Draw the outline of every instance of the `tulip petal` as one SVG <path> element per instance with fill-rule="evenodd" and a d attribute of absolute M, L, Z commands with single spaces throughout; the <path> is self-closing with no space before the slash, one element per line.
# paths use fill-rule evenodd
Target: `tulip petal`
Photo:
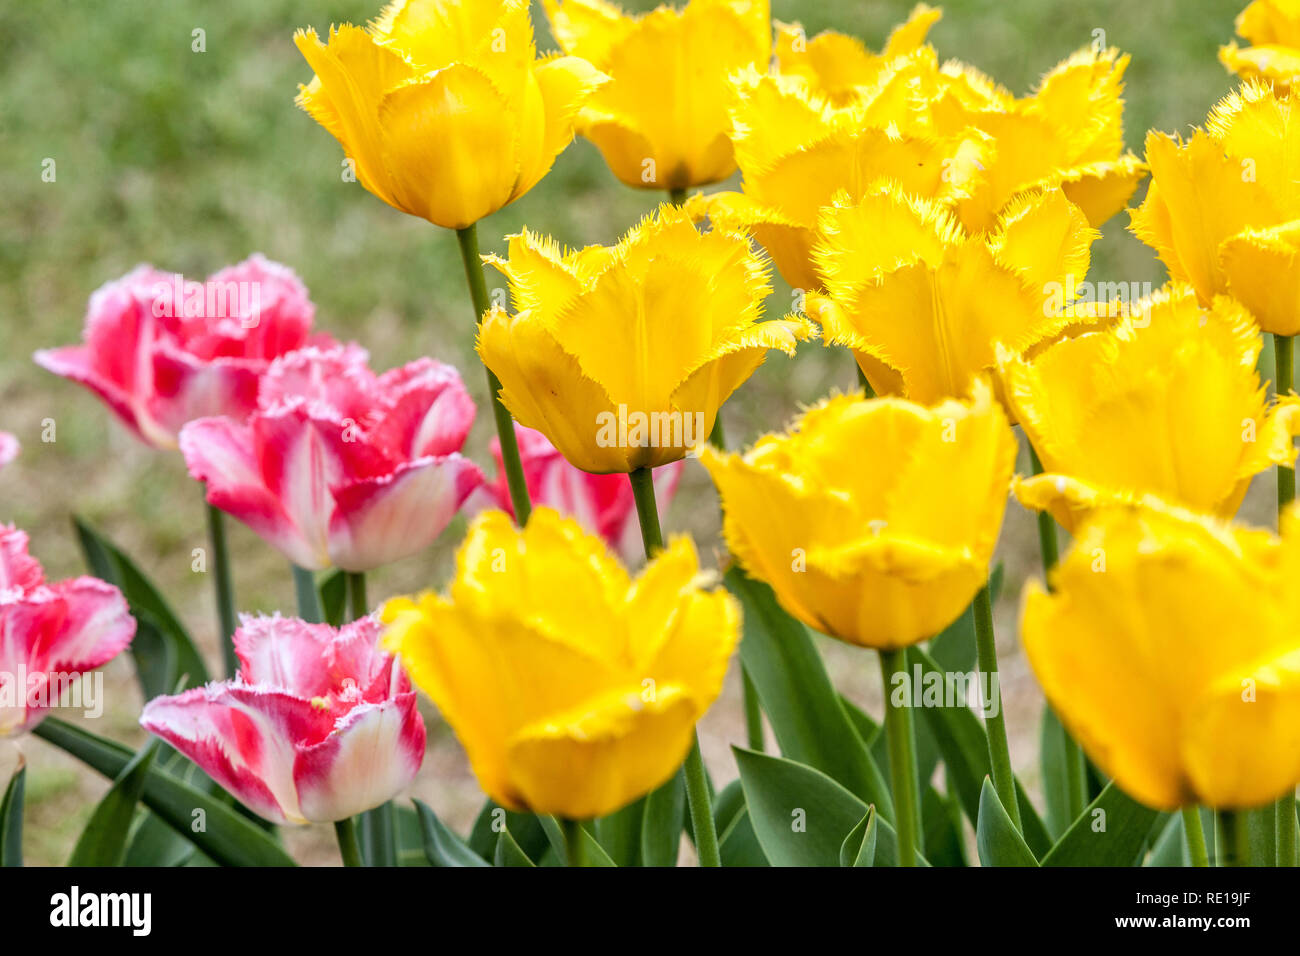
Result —
<path fill-rule="evenodd" d="M 444 529 L 473 490 L 482 484 L 483 477 L 477 466 L 457 453 L 443 457 L 423 457 L 397 466 L 391 473 L 350 483 L 335 490 L 333 516 L 330 522 L 330 553 L 334 564 L 345 570 L 362 571 L 379 567 L 409 555 L 431 544 Z"/>
<path fill-rule="evenodd" d="M 416 776 L 424 756 L 426 736 L 424 724 L 417 711 L 415 693 L 408 692 L 377 704 L 363 704 L 354 708 L 324 740 L 299 751 L 293 767 L 293 777 L 302 813 L 307 819 L 318 822 L 341 820 L 378 806 L 397 796 Z"/>
<path fill-rule="evenodd" d="M 1300 332 L 1300 221 L 1293 221 L 1280 226 L 1263 229 L 1248 229 L 1224 241 L 1220 249 L 1220 260 L 1229 294 L 1246 306 L 1264 330 L 1276 334 L 1292 336 Z"/>

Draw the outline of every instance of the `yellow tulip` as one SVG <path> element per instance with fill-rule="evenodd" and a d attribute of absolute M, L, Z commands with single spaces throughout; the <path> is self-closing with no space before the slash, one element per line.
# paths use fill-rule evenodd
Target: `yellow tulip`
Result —
<path fill-rule="evenodd" d="M 632 187 L 680 190 L 721 181 L 735 170 L 728 111 L 735 97 L 727 78 L 734 72 L 754 66 L 765 70 L 771 53 L 771 26 L 768 0 L 692 0 L 681 11 L 665 5 L 642 17 L 633 17 L 606 0 L 543 0 L 557 40 L 566 52 L 585 58 L 612 78 L 585 104 L 579 119 L 579 131 L 598 147 L 615 176 Z"/>
<path fill-rule="evenodd" d="M 1187 142 L 1156 131 L 1149 134 L 1145 145 L 1153 179 L 1142 207 L 1132 212 L 1132 232 L 1155 249 L 1173 278 L 1192 283 L 1204 305 L 1216 295 L 1229 293 L 1247 307 L 1264 330 L 1288 336 L 1300 333 L 1300 92 L 1278 93 L 1263 85 L 1250 82 L 1221 101 L 1210 114 L 1204 130 L 1196 130 Z"/>
<path fill-rule="evenodd" d="M 812 261 L 812 248 L 819 242 L 819 211 L 843 191 L 856 200 L 883 181 L 895 183 L 908 194 L 952 203 L 969 194 L 970 184 L 986 158 L 981 135 L 971 130 L 941 137 L 925 130 L 909 133 L 893 121 L 892 107 L 882 115 L 873 115 L 870 101 L 836 107 L 812 91 L 802 78 L 750 73 L 738 80 L 738 103 L 734 111 L 736 158 L 744 175 L 743 192 L 725 191 L 692 198 L 688 207 L 698 219 L 707 216 L 716 227 L 748 230 L 763 245 L 788 283 L 796 289 L 815 290 L 821 286 Z"/>
<path fill-rule="evenodd" d="M 1280 540 L 1265 532 L 1232 529 L 1207 517 L 1175 509 L 1120 506 L 1097 511 L 1051 576 L 1054 590 L 1050 595 L 1036 582 L 1029 583 L 1022 618 L 1021 636 L 1030 663 L 1055 713 L 1096 764 L 1137 801 L 1162 810 L 1198 803 L 1227 810 L 1260 806 L 1300 784 L 1300 624 L 1300 538 L 1293 512 Z"/>
<path fill-rule="evenodd" d="M 353 163 L 356 178 L 367 190 L 399 210 L 449 228 L 462 229 L 522 196 L 543 177 L 572 137 L 577 109 L 606 78 L 582 58 L 546 57 L 537 60 L 527 0 L 395 0 L 368 29 L 347 25 L 331 28 L 327 44 L 311 28 L 297 33 L 294 41 L 316 74 L 300 91 L 297 103 L 337 139 Z"/>
<path fill-rule="evenodd" d="M 1012 430 L 986 382 L 977 381 L 970 401 L 947 400 L 931 408 L 898 399 L 865 399 L 860 395 L 834 397 L 806 412 L 789 434 L 764 436 L 744 456 L 702 448 L 699 456 L 718 488 L 724 510 L 724 534 L 730 552 L 747 572 L 771 585 L 782 607 L 805 624 L 843 641 L 889 651 L 932 637 L 957 618 L 984 584 L 1002 520 L 1017 447 Z"/>
<path fill-rule="evenodd" d="M 1259 79 L 1286 88 L 1300 72 L 1300 3 L 1295 0 L 1254 0 L 1236 18 L 1236 33 L 1248 41 L 1250 46 L 1242 50 L 1235 41 L 1220 49 L 1219 58 L 1229 71 L 1245 79 Z"/>
<path fill-rule="evenodd" d="M 1068 199 L 1083 210 L 1090 224 L 1100 226 L 1123 208 L 1145 174 L 1145 164 L 1123 148 L 1123 74 L 1130 59 L 1114 49 L 1098 50 L 1090 48 L 1074 53 L 1046 75 L 1033 95 L 1018 99 L 1006 95 L 1000 102 L 987 105 L 951 97 L 934 103 L 932 121 L 940 130 L 974 126 L 991 138 L 990 155 L 971 195 L 958 203 L 958 215 L 965 229 L 975 231 L 992 228 L 1009 203 L 1026 192 L 1059 186 Z"/>
<path fill-rule="evenodd" d="M 1300 432 L 1300 399 L 1291 396 L 1272 406 L 1255 370 L 1263 339 L 1246 311 L 1228 297 L 1216 298 L 1209 309 L 1201 309 L 1191 286 L 1176 284 L 1133 307 L 1131 313 L 1108 328 L 1099 328 L 1057 341 L 1025 358 L 1004 354 L 1000 362 L 1005 394 L 1047 472 L 1013 484 L 1016 497 L 1029 508 L 1048 511 L 1071 531 L 1088 512 L 1108 503 L 1141 501 L 1149 495 L 1197 511 L 1232 517 L 1253 476 L 1275 465 L 1291 467 L 1297 455 L 1291 437 Z"/>
<path fill-rule="evenodd" d="M 815 335 L 815 327 L 805 319 L 760 321 L 763 301 L 770 290 L 767 268 L 743 234 L 717 230 L 701 233 L 683 210 L 664 204 L 611 248 L 593 247 L 566 253 L 555 241 L 526 232 L 510 238 L 509 260 L 487 259 L 509 278 L 516 314 L 495 308 L 481 322 L 478 353 L 502 383 L 501 399 L 519 423 L 543 432 L 572 465 L 592 473 L 626 472 L 676 461 L 711 434 L 719 407 L 754 371 L 771 348 L 793 355 L 797 341 Z"/>
<path fill-rule="evenodd" d="M 868 93 L 895 65 L 895 60 L 924 48 L 929 30 L 942 16 L 942 11 L 921 3 L 912 10 L 907 21 L 894 28 L 879 54 L 872 53 L 859 39 L 834 31 L 825 31 L 809 40 L 801 24 L 776 23 L 775 67 L 781 75 L 801 77 L 812 91 L 839 107 L 869 97 Z"/>
<path fill-rule="evenodd" d="M 1091 243 L 1098 237 L 1081 212 L 1058 190 L 1026 194 L 1006 209 L 992 233 L 966 234 L 951 213 L 938 204 L 908 197 L 891 186 L 870 193 L 854 205 L 842 201 L 823 210 L 818 230 L 825 238 L 813 256 L 827 292 L 807 295 L 805 311 L 821 323 L 827 343 L 849 346 L 875 391 L 926 403 L 967 394 L 973 381 L 993 368 L 999 343 L 1017 354 L 1061 332 L 1072 320 L 1065 299 L 1088 270 Z"/>
<path fill-rule="evenodd" d="M 391 600 L 384 606 L 385 647 L 398 654 L 413 682 L 430 696 L 463 744 L 483 791 L 504 807 L 583 820 L 611 813 L 667 781 L 681 764 L 693 742 L 695 724 L 719 694 L 729 659 L 739 640 L 740 608 L 726 591 L 702 589 L 697 555 L 689 537 L 675 538 L 633 581 L 600 539 L 548 508 L 537 508 L 523 530 L 502 512 L 486 512 L 474 520 L 458 553 L 456 575 L 446 596 L 429 593 Z"/>

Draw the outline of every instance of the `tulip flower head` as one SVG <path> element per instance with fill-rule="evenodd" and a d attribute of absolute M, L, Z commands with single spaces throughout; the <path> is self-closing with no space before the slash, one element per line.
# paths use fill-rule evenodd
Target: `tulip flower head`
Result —
<path fill-rule="evenodd" d="M 383 608 L 386 647 L 396 652 L 417 686 L 429 695 L 460 738 L 482 788 L 503 807 L 577 819 L 606 816 L 670 779 L 692 746 L 695 724 L 719 694 L 728 661 L 739 640 L 739 607 L 726 591 L 703 589 L 695 547 L 688 537 L 675 538 L 633 580 L 600 540 L 550 508 L 540 507 L 521 530 L 501 511 L 486 512 L 474 520 L 458 555 L 456 575 L 447 594 L 394 599 Z"/>
<path fill-rule="evenodd" d="M 1295 0 L 1253 0 L 1237 17 L 1235 23 L 1236 33 L 1250 44 L 1243 49 L 1234 41 L 1219 49 L 1219 58 L 1227 69 L 1245 80 L 1257 80 L 1272 84 L 1280 89 L 1286 89 L 1300 72 L 1300 3 Z"/>
<path fill-rule="evenodd" d="M 0 468 L 10 463 L 17 457 L 21 450 L 21 446 L 16 437 L 7 432 L 0 432 Z"/>
<path fill-rule="evenodd" d="M 399 210 L 448 228 L 462 229 L 513 201 L 537 184 L 572 138 L 577 110 L 605 78 L 586 61 L 575 57 L 537 57 L 527 0 L 394 0 L 368 29 L 347 25 L 331 28 L 327 44 L 311 29 L 298 31 L 294 40 L 316 75 L 301 88 L 297 103 L 339 141 L 353 165 L 357 180 L 373 194 Z"/>
<path fill-rule="evenodd" d="M 1255 368 L 1263 339 L 1245 309 L 1227 297 L 1217 297 L 1209 308 L 1201 309 L 1191 286 L 1175 284 L 1136 306 L 1115 324 L 1063 338 L 1023 358 L 1005 353 L 1000 364 L 1005 394 L 1043 464 L 1046 473 L 1014 482 L 1015 495 L 1026 507 L 1049 511 L 1066 529 L 1075 529 L 1083 515 L 1105 503 L 1141 501 L 1149 495 L 1196 511 L 1231 517 L 1237 510 L 1253 476 L 1275 465 L 1291 468 L 1297 455 L 1291 437 L 1300 432 L 1300 399 L 1290 395 L 1271 405 Z"/>
<path fill-rule="evenodd" d="M 771 26 L 768 0 L 691 0 L 680 10 L 664 5 L 643 16 L 633 17 L 606 0 L 543 0 L 555 35 L 565 52 L 584 58 L 611 78 L 586 101 L 578 118 L 578 131 L 597 145 L 614 174 L 623 182 L 637 188 L 680 189 L 722 181 L 735 170 L 729 111 L 736 96 L 728 78 L 741 69 L 766 69 L 771 53 Z"/>
<path fill-rule="evenodd" d="M 631 484 L 622 474 L 590 474 L 571 465 L 541 432 L 521 426 L 514 426 L 530 500 L 536 506 L 548 506 L 563 515 L 575 517 L 585 529 L 599 535 L 626 566 L 637 565 L 644 555 L 644 547 Z M 486 507 L 496 508 L 514 516 L 498 438 L 491 440 L 491 451 L 497 463 L 497 477 L 474 494 L 464 507 L 467 512 Z M 653 470 L 653 478 L 658 512 L 662 514 L 674 496 L 686 461 L 681 460 Z"/>
<path fill-rule="evenodd" d="M 823 211 L 820 230 L 825 238 L 813 254 L 827 292 L 806 296 L 805 309 L 822 324 L 826 343 L 850 347 L 875 391 L 926 403 L 967 394 L 975 379 L 993 370 L 998 343 L 1017 354 L 1055 335 L 1073 322 L 1064 297 L 1088 271 L 1091 244 L 1098 236 L 1079 209 L 1057 189 L 1026 195 L 1007 209 L 992 233 L 967 234 L 947 210 L 932 202 L 910 198 L 894 187 L 885 187 L 851 204 L 845 196 Z"/>
<path fill-rule="evenodd" d="M 298 566 L 314 571 L 334 565 L 358 573 L 419 552 L 435 539 L 483 477 L 477 467 L 459 454 L 474 418 L 475 408 L 455 368 L 424 358 L 376 376 L 369 368 L 367 352 L 355 345 L 303 349 L 277 360 L 262 381 L 256 410 L 244 422 L 229 418 L 203 418 L 184 427 L 180 442 L 191 476 L 207 485 L 207 501 L 242 521 Z"/>
<path fill-rule="evenodd" d="M 612 247 L 595 246 L 568 253 L 553 241 L 525 232 L 511 238 L 508 261 L 488 258 L 509 278 L 516 314 L 495 308 L 480 323 L 478 354 L 502 382 L 501 399 L 519 423 L 542 432 L 572 465 L 592 473 L 626 472 L 675 462 L 710 436 L 720 406 L 756 369 L 770 348 L 793 354 L 797 342 L 816 333 L 807 319 L 760 321 L 763 299 L 770 290 L 767 267 L 742 233 L 697 230 L 685 212 L 665 204 Z"/>
<path fill-rule="evenodd" d="M 1154 131 L 1147 135 L 1146 148 L 1153 179 L 1143 204 L 1131 214 L 1133 232 L 1156 250 L 1173 278 L 1191 283 L 1205 306 L 1217 295 L 1230 294 L 1248 308 L 1264 331 L 1290 336 L 1300 332 L 1300 188 L 1300 92 L 1278 92 L 1260 83 L 1250 83 L 1222 100 L 1210 114 L 1205 127 L 1185 141 Z"/>
<path fill-rule="evenodd" d="M 143 266 L 95 291 L 89 302 L 83 344 L 36 352 L 35 359 L 43 368 L 90 388 L 141 440 L 156 448 L 175 448 L 179 431 L 189 420 L 221 414 L 241 421 L 255 408 L 259 379 L 275 358 L 314 341 L 326 342 L 328 337 L 311 337 L 314 308 L 300 279 L 288 268 L 256 254 L 244 262 L 218 272 L 202 283 Z"/>
<path fill-rule="evenodd" d="M 47 582 L 41 564 L 28 553 L 28 535 L 10 525 L 0 527 L 0 738 L 17 735 L 36 726 L 58 702 L 61 693 L 84 674 L 107 663 L 130 644 L 137 628 L 119 589 L 94 577 L 83 577 L 57 582 Z"/>
<path fill-rule="evenodd" d="M 1300 596 L 1295 584 L 1300 568 L 1300 531 L 1294 511 L 1284 523 L 1281 540 L 1264 531 L 1232 529 L 1208 517 L 1165 507 L 1112 506 L 1095 512 L 1052 575 L 1052 594 L 1031 580 L 1025 597 L 1021 633 L 1028 659 L 1055 713 L 1100 769 L 1133 798 L 1161 810 L 1197 804 L 1226 810 L 1259 806 L 1292 791 L 1300 781 Z"/>
<path fill-rule="evenodd" d="M 415 778 L 424 757 L 426 733 L 410 683 L 391 655 L 379 648 L 380 624 L 373 616 L 363 617 L 337 630 L 325 624 L 311 624 L 277 615 L 269 617 L 243 616 L 233 639 L 241 670 L 236 678 L 149 701 L 140 719 L 141 725 L 179 750 L 252 811 L 275 823 L 335 822 L 375 807 L 397 796 Z"/>
<path fill-rule="evenodd" d="M 788 434 L 763 436 L 745 455 L 702 449 L 700 458 L 714 480 L 722 500 L 725 538 L 732 556 L 751 575 L 770 584 L 784 610 L 819 631 L 847 642 L 878 649 L 895 649 L 931 638 L 958 617 L 985 582 L 1003 515 L 1016 453 L 1016 439 L 988 384 L 979 379 L 969 401 L 948 400 L 929 408 L 897 398 L 865 400 L 860 394 L 835 397 L 807 411 Z"/>

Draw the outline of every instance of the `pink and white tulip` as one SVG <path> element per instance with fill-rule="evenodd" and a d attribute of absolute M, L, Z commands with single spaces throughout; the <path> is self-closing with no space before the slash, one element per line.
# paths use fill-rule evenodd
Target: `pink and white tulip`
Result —
<path fill-rule="evenodd" d="M 204 418 L 184 427 L 179 442 L 191 475 L 206 484 L 208 502 L 239 519 L 303 569 L 316 570 L 331 566 L 358 573 L 416 553 L 432 543 L 483 478 L 477 466 L 459 454 L 474 418 L 475 408 L 455 368 L 424 358 L 376 376 L 370 369 L 366 352 L 356 345 L 303 349 L 276 360 L 261 382 L 257 409 L 244 422 L 229 418 Z"/>
<path fill-rule="evenodd" d="M 244 262 L 218 272 L 202 283 L 143 266 L 95 291 L 90 300 L 81 344 L 36 352 L 35 359 L 43 368 L 88 387 L 141 439 L 155 448 L 174 448 L 182 425 L 197 418 L 222 414 L 242 421 L 256 406 L 259 379 L 274 358 L 310 343 L 314 309 L 304 286 L 292 270 L 256 254 Z"/>
<path fill-rule="evenodd" d="M 149 701 L 141 716 L 140 725 L 178 749 L 251 810 L 274 823 L 335 822 L 380 805 L 398 795 L 413 780 L 423 761 L 426 733 L 409 680 L 394 658 L 378 646 L 382 627 L 372 615 L 338 628 L 277 616 L 243 617 L 233 639 L 241 670 L 236 678 Z"/>
<path fill-rule="evenodd" d="M 541 432 L 515 423 L 515 429 L 523 470 L 531 502 L 535 506 L 549 506 L 562 514 L 576 518 L 585 528 L 599 535 L 620 554 L 625 564 L 635 565 L 643 558 L 644 552 L 631 486 L 625 474 L 591 474 L 571 465 Z M 497 479 L 477 492 L 466 509 L 475 511 L 490 507 L 502 509 L 513 516 L 513 511 L 498 438 L 492 438 L 491 448 L 497 467 Z M 674 496 L 685 464 L 683 459 L 655 469 L 653 479 L 657 504 L 662 514 Z"/>
<path fill-rule="evenodd" d="M 104 665 L 130 644 L 136 630 L 136 624 L 119 589 L 91 576 L 47 583 L 40 563 L 28 553 L 28 535 L 12 526 L 0 526 L 0 738 L 30 730 L 46 716 L 49 708 L 57 703 L 60 693 L 84 673 Z"/>

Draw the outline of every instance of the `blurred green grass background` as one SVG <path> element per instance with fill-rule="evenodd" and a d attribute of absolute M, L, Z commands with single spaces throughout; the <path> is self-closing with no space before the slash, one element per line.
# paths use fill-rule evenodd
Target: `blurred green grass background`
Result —
<path fill-rule="evenodd" d="M 342 152 L 334 140 L 292 104 L 297 86 L 312 75 L 291 42 L 295 27 L 366 21 L 378 14 L 378 0 L 195 0 L 95 2 L 3 0 L 0 4 L 0 428 L 18 434 L 25 453 L 0 475 L 0 517 L 30 531 L 35 552 L 57 578 L 82 572 L 68 517 L 78 511 L 118 540 L 165 589 L 217 664 L 210 581 L 190 571 L 192 549 L 206 545 L 199 487 L 186 477 L 180 457 L 140 448 L 91 395 L 34 367 L 32 350 L 78 340 L 88 294 L 141 262 L 198 277 L 259 251 L 296 269 L 311 291 L 321 329 L 364 343 L 381 369 L 426 354 L 457 363 L 478 400 L 487 396 L 471 345 L 473 321 L 453 235 L 391 209 L 342 177 Z M 1105 30 L 1105 42 L 1128 52 L 1126 139 L 1139 155 L 1147 128 L 1186 132 L 1232 84 L 1215 57 L 1243 3 L 1232 0 L 951 0 L 931 37 L 941 56 L 967 60 L 1022 96 L 1052 66 Z M 576 142 L 537 189 L 479 226 L 484 252 L 503 249 L 502 237 L 526 224 L 575 245 L 613 241 L 662 197 L 620 186 L 590 143 Z M 774 357 L 730 403 L 725 415 L 732 442 L 784 424 L 804 404 L 854 381 L 849 357 L 813 344 L 792 361 Z M 21 743 L 31 759 L 27 851 L 33 862 L 62 862 L 103 782 L 36 740 Z M 1002 549 L 1009 575 L 998 618 L 1015 763 L 1033 780 L 1040 699 L 1015 649 L 1014 621 L 1021 581 L 1038 562 L 1033 520 L 1011 504 Z M 775 18 L 802 22 L 810 36 L 829 27 L 863 37 L 874 50 L 910 10 L 913 0 L 773 0 Z M 415 791 L 462 828 L 478 805 L 478 791 L 448 730 L 431 720 L 430 755 Z M 232 529 L 239 606 L 248 611 L 291 607 L 292 588 L 284 561 L 241 526 Z M 1094 250 L 1093 278 L 1161 283 L 1164 271 L 1150 251 L 1128 235 L 1124 213 L 1111 220 Z M 444 583 L 460 528 L 455 525 L 431 551 L 374 575 L 371 597 Z M 665 524 L 694 533 L 706 554 L 716 549 L 717 506 L 707 479 L 694 462 Z M 110 706 L 95 731 L 134 743 L 140 703 L 126 658 L 109 666 Z M 705 721 L 705 752 L 721 780 L 735 775 L 726 744 L 743 736 L 734 673 L 727 694 Z M 865 702 L 877 696 L 873 661 L 826 642 L 827 657 L 840 687 Z M 290 843 L 306 861 L 334 861 L 327 831 L 294 834 Z M 484 463 L 492 421 L 483 404 L 468 451 Z M 533 5 L 540 49 L 553 48 L 539 4 Z M 769 309 L 784 312 L 790 291 L 778 281 Z M 45 160 L 55 160 L 56 181 L 41 180 Z M 40 440 L 45 421 L 55 422 L 56 442 Z M 0 745 L 0 780 L 14 759 Z M 205 52 L 193 52 L 194 30 L 204 30 Z"/>

